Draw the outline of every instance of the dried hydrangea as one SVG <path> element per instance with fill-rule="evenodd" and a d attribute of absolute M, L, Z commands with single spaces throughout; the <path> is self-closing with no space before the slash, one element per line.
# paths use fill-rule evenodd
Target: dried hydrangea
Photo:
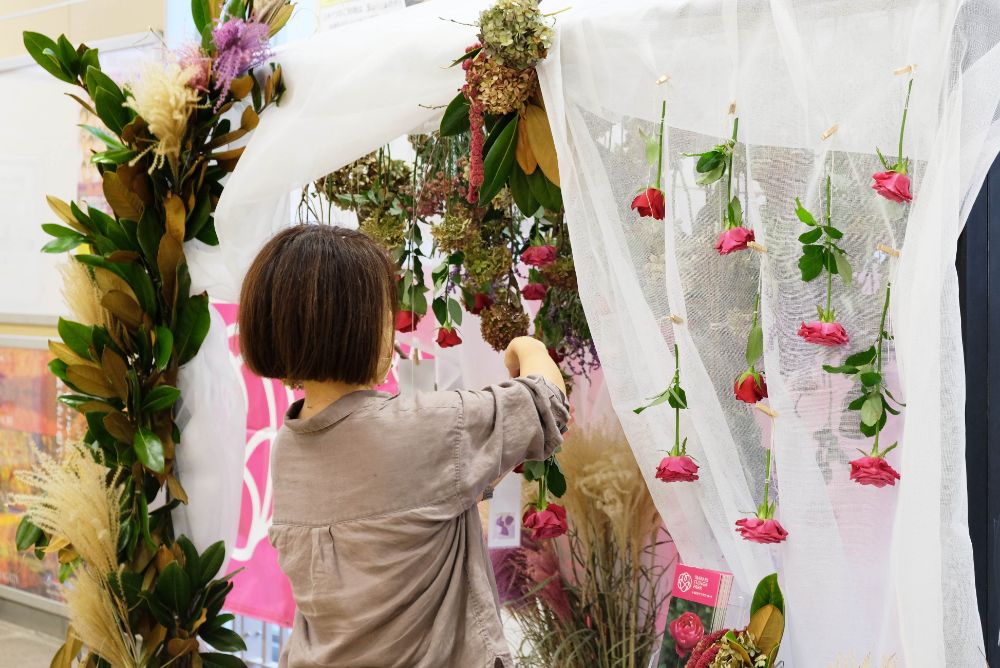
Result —
<path fill-rule="evenodd" d="M 375 209 L 359 223 L 359 229 L 373 239 L 377 241 L 387 249 L 397 248 L 403 244 L 405 235 L 405 219 L 399 216 L 393 215 L 379 209 Z"/>
<path fill-rule="evenodd" d="M 445 253 L 465 252 L 478 238 L 478 232 L 466 208 L 458 206 L 454 206 L 449 209 L 442 219 L 431 227 L 431 233 L 439 250 Z"/>
<path fill-rule="evenodd" d="M 521 110 L 538 86 L 537 74 L 534 68 L 520 70 L 506 66 L 496 59 L 480 57 L 473 61 L 472 67 L 476 72 L 476 95 L 487 114 L 501 115 Z"/>
<path fill-rule="evenodd" d="M 498 0 L 494 6 L 482 12 L 479 18 L 479 40 L 490 57 L 497 59 L 499 63 L 515 69 L 521 70 L 533 67 L 537 62 L 545 57 L 552 40 L 553 30 L 546 22 L 535 0 Z"/>
<path fill-rule="evenodd" d="M 557 258 L 555 262 L 543 268 L 542 272 L 545 279 L 549 285 L 571 291 L 577 290 L 577 277 L 574 262 L 572 256 L 562 256 Z"/>
<path fill-rule="evenodd" d="M 497 351 L 503 351 L 513 339 L 528 334 L 529 317 L 524 311 L 518 298 L 511 293 L 501 293 L 494 304 L 480 313 L 481 321 L 480 327 L 483 340 Z"/>
<path fill-rule="evenodd" d="M 509 249 L 504 246 L 486 247 L 479 242 L 471 245 L 466 249 L 464 263 L 467 275 L 472 284 L 478 286 L 485 286 L 508 274 L 512 266 L 512 257 Z"/>

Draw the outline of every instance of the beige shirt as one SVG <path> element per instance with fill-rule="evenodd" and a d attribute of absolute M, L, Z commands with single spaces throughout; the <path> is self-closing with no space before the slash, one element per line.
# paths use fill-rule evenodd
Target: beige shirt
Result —
<path fill-rule="evenodd" d="M 290 407 L 273 448 L 271 470 L 274 488 L 273 525 L 269 535 L 291 584 L 297 607 L 292 634 L 279 665 L 290 668 L 490 668 L 513 665 L 501 628 L 495 585 L 475 502 L 490 483 L 524 460 L 544 460 L 561 444 L 569 409 L 561 390 L 538 376 L 511 380 L 482 390 L 424 393 L 404 398 L 371 391 L 350 393 L 311 418 L 299 419 L 301 400 Z"/>

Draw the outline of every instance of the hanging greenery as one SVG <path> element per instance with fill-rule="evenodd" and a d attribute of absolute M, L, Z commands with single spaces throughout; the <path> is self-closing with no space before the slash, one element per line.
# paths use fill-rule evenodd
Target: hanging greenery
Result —
<path fill-rule="evenodd" d="M 287 1 L 193 0 L 193 16 L 202 41 L 147 65 L 135 80 L 121 87 L 101 69 L 98 50 L 27 31 L 23 37 L 26 50 L 43 69 L 76 89 L 68 95 L 101 120 L 104 127 L 84 127 L 106 145 L 90 159 L 98 167 L 110 212 L 49 197 L 49 205 L 60 222 L 42 226 L 53 238 L 42 250 L 52 253 L 75 251 L 70 260 L 82 264 L 93 289 L 72 292 L 96 304 L 69 304 L 73 313 L 101 313 L 97 322 L 58 321 L 60 342 L 52 341 L 50 370 L 73 392 L 58 399 L 86 417 L 85 454 L 106 469 L 120 507 L 115 523 L 115 571 L 87 561 L 85 552 L 51 523 L 35 524 L 31 517 L 45 517 L 45 486 L 17 530 L 18 549 L 58 553 L 64 580 L 80 573 L 73 587 L 89 587 L 95 607 L 114 613 L 105 638 L 88 615 L 73 614 L 67 642 L 52 665 L 72 665 L 83 642 L 84 666 L 239 666 L 243 662 L 225 653 L 246 648 L 240 635 L 225 626 L 233 617 L 220 611 L 231 588 L 230 575 L 216 580 L 226 552 L 220 541 L 199 554 L 187 537 L 175 536 L 170 512 L 188 499 L 174 466 L 176 448 L 205 445 L 183 442 L 172 411 L 179 398 L 178 369 L 196 355 L 210 327 L 208 294 L 193 294 L 183 243 L 193 239 L 217 245 L 213 216 L 225 175 L 233 170 L 244 149 L 226 147 L 256 128 L 260 112 L 279 101 L 283 90 L 280 67 L 255 69 L 269 56 L 268 40 L 288 21 L 294 7 Z M 111 651 L 123 642 L 111 632 L 127 637 L 127 651 Z M 202 641 L 220 652 L 201 652 Z"/>

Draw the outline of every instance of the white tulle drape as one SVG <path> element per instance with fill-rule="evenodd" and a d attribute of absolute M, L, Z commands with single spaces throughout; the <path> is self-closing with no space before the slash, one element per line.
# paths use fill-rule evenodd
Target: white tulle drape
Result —
<path fill-rule="evenodd" d="M 788 627 L 781 655 L 787 667 L 853 666 L 893 656 L 906 666 L 974 666 L 983 664 L 967 525 L 964 459 L 964 379 L 954 258 L 958 234 L 1000 141 L 997 113 L 1000 99 L 1000 10 L 992 0 L 703 0 L 577 0 L 556 18 L 557 39 L 539 74 L 559 156 L 563 191 L 582 295 L 617 413 L 685 563 L 731 570 L 744 593 L 771 570 L 779 571 L 788 606 Z M 217 207 L 220 250 L 191 260 L 216 269 L 214 295 L 235 296 L 244 269 L 263 241 L 290 221 L 287 193 L 404 133 L 427 127 L 461 84 L 461 71 L 446 66 L 475 36 L 470 24 L 487 1 L 437 0 L 324 34 L 279 54 L 290 90 L 280 108 L 264 117 Z M 822 372 L 821 364 L 840 362 L 847 350 L 809 346 L 795 335 L 800 321 L 813 319 L 825 285 L 801 283 L 796 264 L 803 227 L 794 216 L 794 197 L 818 211 L 822 179 L 832 177 L 835 219 L 855 269 L 855 286 L 835 284 L 834 304 L 856 351 L 873 344 L 886 282 L 894 283 L 887 375 L 893 393 L 907 403 L 904 417 L 891 421 L 883 438 L 901 441 L 889 459 L 903 475 L 898 487 L 879 490 L 850 483 L 847 462 L 870 445 L 846 406 L 854 395 L 849 380 Z M 713 249 L 722 214 L 719 189 L 696 186 L 692 160 L 681 153 L 707 149 L 730 134 L 730 104 L 741 119 L 735 181 L 751 226 L 768 252 L 718 256 Z M 677 342 L 690 406 L 680 425 L 703 472 L 695 484 L 666 485 L 652 478 L 655 464 L 672 442 L 673 412 L 660 408 L 635 416 L 631 409 L 663 388 L 674 370 L 670 347 Z M 894 156 L 906 82 L 892 70 L 917 65 L 904 152 L 913 159 L 915 201 L 906 207 L 885 202 L 870 189 L 870 176 L 879 169 L 874 146 Z M 779 416 L 773 421 L 732 399 L 732 380 L 744 369 L 743 352 L 758 283 L 761 290 L 769 402 Z M 791 534 L 786 544 L 768 547 L 743 542 L 733 527 L 761 501 L 766 444 L 774 444 L 780 520 Z M 640 133 L 653 134 L 663 98 L 668 104 L 664 165 L 667 221 L 640 220 L 627 207 L 633 193 L 652 179 Z M 876 250 L 880 243 L 903 251 L 898 259 Z M 825 141 L 820 136 L 836 123 L 840 129 Z"/>

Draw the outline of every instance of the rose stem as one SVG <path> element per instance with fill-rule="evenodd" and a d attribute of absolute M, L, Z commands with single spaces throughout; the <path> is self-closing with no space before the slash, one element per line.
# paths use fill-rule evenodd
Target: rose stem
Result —
<path fill-rule="evenodd" d="M 539 486 L 539 493 L 538 500 L 535 507 L 539 510 L 543 510 L 548 506 L 546 499 L 546 486 L 548 467 L 548 462 L 545 462 L 545 464 L 542 477 L 538 480 Z"/>
<path fill-rule="evenodd" d="M 765 491 L 764 505 L 765 513 L 765 517 L 761 519 L 768 519 L 771 513 L 769 501 L 769 489 L 771 477 L 771 468 L 772 456 L 771 449 L 773 446 L 773 438 L 772 441 L 772 445 L 767 449 L 766 462 Z M 774 428 L 773 423 L 771 428 Z"/>
<path fill-rule="evenodd" d="M 825 242 L 828 255 L 824 257 L 825 268 L 828 276 L 827 287 L 827 298 L 824 322 L 828 322 L 832 321 L 831 312 L 832 288 L 832 272 L 827 259 L 832 256 L 833 251 L 831 247 L 832 243 L 826 230 L 824 230 Z M 831 179 L 828 174 L 826 181 L 826 219 L 827 227 L 829 227 L 831 222 Z"/>
<path fill-rule="evenodd" d="M 911 78 L 909 81 L 902 119 L 899 141 L 898 156 L 898 164 L 903 164 L 903 146 L 904 134 L 911 92 L 912 90 L 913 79 Z M 905 166 L 902 173 L 906 174 Z"/>
<path fill-rule="evenodd" d="M 877 338 L 877 352 L 876 356 L 877 364 L 877 372 L 879 375 L 881 384 L 882 362 L 883 334 L 885 330 L 885 322 L 891 294 L 891 283 L 887 283 L 886 294 L 881 315 L 879 331 Z M 881 420 L 875 423 L 876 429 L 873 448 L 873 456 L 878 456 L 878 450 L 880 433 L 881 429 L 880 424 Z"/>
<path fill-rule="evenodd" d="M 673 456 L 677 456 L 681 454 L 680 449 L 680 432 L 679 428 L 680 412 L 679 406 L 675 406 L 675 443 Z M 677 343 L 674 344 L 675 370 L 673 386 L 678 388 L 680 379 L 679 364 L 679 353 Z"/>
<path fill-rule="evenodd" d="M 753 321 L 752 325 L 751 336 L 754 329 L 756 329 L 758 322 L 758 315 L 761 296 L 760 293 L 760 289 L 758 289 L 755 300 L 755 306 L 753 316 Z M 755 359 L 750 362 L 750 370 L 755 373 L 755 364 L 757 360 Z"/>
<path fill-rule="evenodd" d="M 663 99 L 661 110 L 661 117 L 659 129 L 659 137 L 658 164 L 656 186 L 657 190 L 661 190 L 662 167 L 663 153 L 663 141 L 665 118 L 666 103 Z"/>
<path fill-rule="evenodd" d="M 738 134 L 738 126 L 739 120 L 736 116 L 733 123 L 732 141 L 734 145 L 730 149 L 727 162 L 727 195 L 725 205 L 727 211 L 725 228 L 730 229 L 733 227 L 729 219 L 728 214 L 729 206 L 732 199 L 733 158 L 735 149 L 735 144 Z"/>

